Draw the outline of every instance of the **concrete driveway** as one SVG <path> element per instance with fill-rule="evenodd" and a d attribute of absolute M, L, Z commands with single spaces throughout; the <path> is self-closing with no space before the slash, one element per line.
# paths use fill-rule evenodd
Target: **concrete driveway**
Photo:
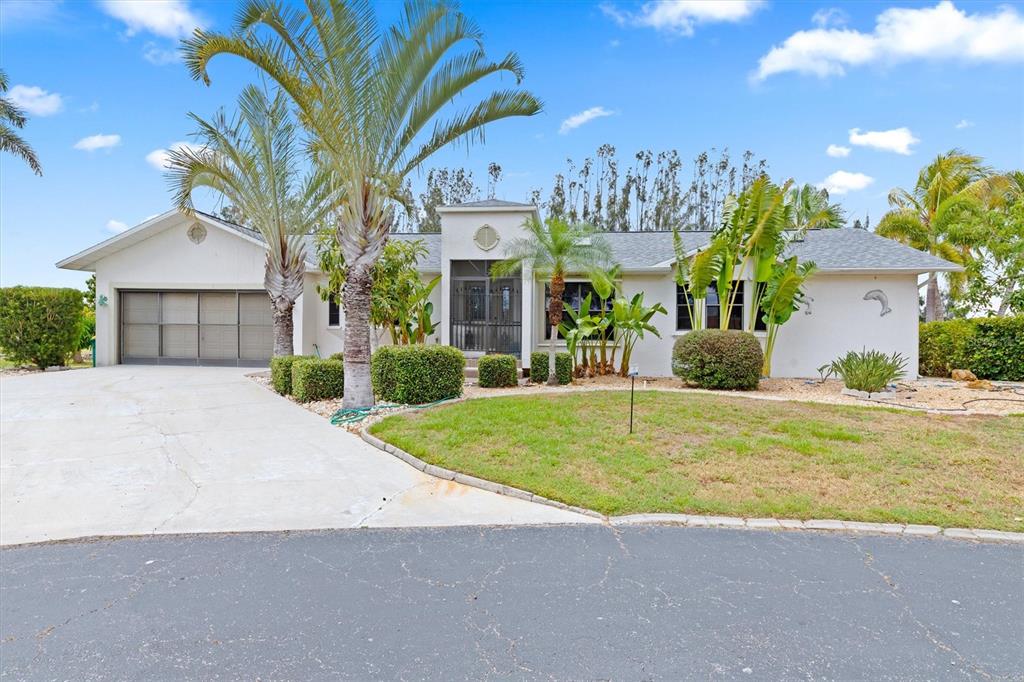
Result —
<path fill-rule="evenodd" d="M 246 378 L 248 370 L 229 368 L 121 366 L 5 377 L 0 382 L 0 545 L 90 536 L 329 528 L 595 522 L 591 518 L 429 477 Z"/>

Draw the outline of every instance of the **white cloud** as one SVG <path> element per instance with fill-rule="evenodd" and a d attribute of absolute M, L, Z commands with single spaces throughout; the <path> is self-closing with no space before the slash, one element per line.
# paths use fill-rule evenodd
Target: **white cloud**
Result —
<path fill-rule="evenodd" d="M 63 100 L 61 95 L 57 93 L 51 93 L 37 86 L 28 86 L 19 84 L 12 87 L 7 94 L 7 98 L 16 105 L 32 115 L 39 116 L 48 116 L 58 113 L 63 107 Z"/>
<path fill-rule="evenodd" d="M 966 119 L 962 119 L 955 125 L 955 129 L 960 130 L 972 127 L 976 124 L 973 122 Z"/>
<path fill-rule="evenodd" d="M 596 106 L 573 115 L 563 121 L 559 129 L 559 133 L 563 135 L 567 134 L 571 131 L 595 119 L 614 115 L 615 112 L 607 109 L 602 106 Z"/>
<path fill-rule="evenodd" d="M 839 145 L 831 144 L 826 148 L 826 153 L 829 157 L 838 158 L 846 158 L 851 152 L 851 148 Z"/>
<path fill-rule="evenodd" d="M 885 131 L 869 131 L 861 132 L 858 128 L 854 128 L 849 131 L 849 142 L 854 145 L 868 147 L 883 151 L 889 151 L 904 155 L 912 154 L 911 146 L 921 141 L 913 135 L 909 128 L 902 127 Z"/>
<path fill-rule="evenodd" d="M 96 134 L 81 139 L 75 143 L 74 148 L 76 149 L 90 152 L 102 149 L 109 149 L 119 145 L 121 142 L 121 136 L 116 134 Z"/>
<path fill-rule="evenodd" d="M 830 194 L 839 195 L 843 195 L 851 191 L 863 190 L 874 182 L 874 178 L 858 172 L 851 172 L 839 170 L 830 175 L 817 185 L 820 188 L 826 189 Z"/>
<path fill-rule="evenodd" d="M 123 232 L 128 229 L 129 226 L 123 222 L 112 219 L 106 223 L 107 229 L 112 232 L 117 233 Z"/>
<path fill-rule="evenodd" d="M 100 6 L 109 15 L 123 22 L 127 27 L 126 32 L 129 37 L 142 32 L 148 32 L 165 38 L 178 39 L 189 36 L 195 28 L 205 26 L 205 19 L 190 8 L 187 0 L 101 0 Z"/>
<path fill-rule="evenodd" d="M 610 2 L 601 3 L 600 8 L 603 13 L 621 25 L 648 27 L 688 36 L 693 35 L 695 26 L 699 24 L 725 22 L 737 22 L 747 18 L 764 5 L 763 0 L 651 0 L 642 5 L 638 12 L 622 11 Z"/>
<path fill-rule="evenodd" d="M 830 26 L 842 26 L 846 24 L 849 18 L 845 11 L 835 6 L 830 8 L 823 8 L 816 11 L 812 17 L 812 23 L 819 27 L 824 28 Z"/>
<path fill-rule="evenodd" d="M 168 159 L 168 153 L 170 149 L 186 149 L 197 150 L 202 147 L 186 142 L 174 142 L 166 148 L 156 149 L 147 154 L 145 158 L 148 163 L 157 170 L 163 171 L 167 169 Z"/>
<path fill-rule="evenodd" d="M 35 24 L 47 23 L 59 17 L 61 0 L 4 0 L 3 9 L 0 13 L 0 26 L 4 31 L 14 28 L 20 28 Z"/>
<path fill-rule="evenodd" d="M 916 59 L 940 60 L 945 59 L 973 62 L 1024 61 L 1024 18 L 1012 6 L 1001 6 L 989 13 L 981 12 L 970 14 L 956 8 L 951 0 L 944 0 L 935 6 L 914 9 L 900 8 L 887 9 L 877 16 L 874 32 L 868 33 L 847 29 L 822 27 L 796 32 L 761 58 L 753 80 L 761 81 L 773 75 L 790 71 L 822 77 L 844 75 L 847 68 L 873 63 L 887 64 Z"/>
<path fill-rule="evenodd" d="M 178 62 L 181 60 L 181 56 L 176 50 L 163 48 L 152 42 L 147 42 L 144 47 L 143 52 L 143 57 L 151 63 L 160 66 Z"/>

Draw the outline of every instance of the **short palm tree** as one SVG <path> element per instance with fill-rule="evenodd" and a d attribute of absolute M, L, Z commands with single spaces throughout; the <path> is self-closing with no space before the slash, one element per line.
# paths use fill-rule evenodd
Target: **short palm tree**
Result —
<path fill-rule="evenodd" d="M 41 166 L 34 151 L 28 143 L 16 133 L 14 129 L 20 129 L 24 127 L 27 121 L 25 113 L 15 104 L 6 97 L 1 96 L 10 88 L 7 73 L 0 69 L 0 151 L 11 153 L 23 159 L 36 175 L 42 176 Z"/>
<path fill-rule="evenodd" d="M 892 208 L 881 220 L 876 230 L 879 235 L 897 240 L 915 248 L 958 264 L 965 264 L 969 261 L 971 244 L 955 243 L 950 237 L 962 222 L 971 218 L 980 207 L 978 199 L 991 171 L 982 164 L 981 158 L 955 149 L 940 155 L 920 171 L 916 184 L 912 190 L 897 188 L 890 191 L 889 203 Z M 929 273 L 927 281 L 925 316 L 926 322 L 944 319 L 944 307 L 939 288 L 938 273 Z M 955 289 L 963 284 L 963 273 L 952 273 L 950 277 L 950 286 Z"/>
<path fill-rule="evenodd" d="M 192 195 L 197 188 L 208 188 L 220 194 L 248 218 L 249 226 L 258 231 L 267 244 L 264 284 L 274 307 L 274 356 L 293 354 L 293 307 L 302 292 L 306 257 L 302 235 L 312 230 L 330 204 L 322 176 L 301 176 L 302 149 L 297 126 L 291 121 L 286 98 L 279 93 L 271 99 L 259 87 L 247 86 L 239 96 L 239 115 L 232 121 L 219 112 L 210 123 L 191 113 L 199 129 L 196 135 L 201 144 L 192 150 L 185 146 L 169 151 L 168 170 L 178 208 L 187 214 L 193 213 Z"/>
<path fill-rule="evenodd" d="M 511 240 L 505 248 L 505 259 L 491 267 L 492 277 L 504 277 L 521 272 L 525 266 L 532 270 L 533 276 L 549 280 L 548 322 L 551 326 L 548 362 L 549 366 L 548 383 L 554 385 L 558 383 L 555 367 L 555 352 L 558 325 L 562 322 L 564 308 L 563 299 L 566 275 L 572 273 L 587 273 L 610 266 L 611 250 L 607 241 L 597 234 L 592 226 L 581 224 L 572 224 L 558 217 L 549 217 L 543 222 L 535 218 L 528 219 L 523 226 L 529 235 Z"/>
<path fill-rule="evenodd" d="M 209 83 L 208 64 L 218 54 L 233 54 L 250 62 L 288 93 L 308 134 L 312 159 L 329 174 L 341 197 L 335 215 L 335 234 L 348 270 L 341 294 L 345 313 L 345 407 L 359 407 L 374 403 L 370 379 L 370 300 L 373 268 L 393 227 L 404 178 L 438 150 L 453 143 L 483 141 L 485 124 L 509 117 L 534 115 L 542 109 L 540 101 L 527 91 L 515 88 L 494 90 L 473 105 L 443 117 L 440 112 L 492 74 L 510 74 L 520 84 L 524 68 L 514 52 L 495 62 L 485 57 L 480 29 L 449 3 L 407 0 L 399 22 L 382 30 L 368 0 L 305 0 L 304 10 L 272 0 L 244 0 L 231 35 L 197 31 L 182 47 L 191 76 Z"/>

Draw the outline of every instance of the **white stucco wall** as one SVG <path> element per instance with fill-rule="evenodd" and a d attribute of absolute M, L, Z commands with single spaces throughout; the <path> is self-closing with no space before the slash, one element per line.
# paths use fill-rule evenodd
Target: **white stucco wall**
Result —
<path fill-rule="evenodd" d="M 441 254 L 442 282 L 437 291 L 440 307 L 435 302 L 435 311 L 440 309 L 440 343 L 450 344 L 451 260 L 502 260 L 505 256 L 505 247 L 513 239 L 524 235 L 523 223 L 536 213 L 532 208 L 509 210 L 481 209 L 477 211 L 442 211 Z M 530 308 L 532 297 L 531 273 L 525 272 L 523 281 L 522 302 L 522 339 L 530 339 L 533 333 L 532 323 L 533 317 Z M 499 241 L 493 249 L 485 250 L 476 245 L 474 238 L 476 231 L 485 224 L 491 226 L 498 233 Z M 528 367 L 530 344 L 523 342 L 521 362 Z"/>
<path fill-rule="evenodd" d="M 811 299 L 811 315 L 799 309 L 780 330 L 773 358 L 772 375 L 776 377 L 818 377 L 817 368 L 830 362 L 850 350 L 874 349 L 889 353 L 898 352 L 908 359 L 908 376 L 916 376 L 918 352 L 918 293 L 916 275 L 841 275 L 823 274 L 812 278 L 805 287 Z M 642 291 L 647 305 L 659 300 L 668 311 L 668 315 L 655 315 L 652 321 L 661 334 L 661 339 L 650 334 L 636 344 L 631 362 L 645 376 L 671 376 L 671 350 L 676 339 L 687 332 L 676 331 L 675 282 L 670 273 L 646 275 L 627 274 L 622 278 L 621 292 L 627 299 Z M 537 351 L 547 351 L 547 341 L 543 339 L 543 283 L 538 283 L 532 313 L 537 331 L 533 335 L 533 348 Z M 880 304 L 874 300 L 862 300 L 866 292 L 879 288 L 887 295 L 891 312 L 882 317 Z M 744 320 L 749 314 L 750 296 L 749 287 L 745 287 Z M 756 332 L 756 336 L 764 343 L 764 332 Z M 559 342 L 559 349 L 564 351 L 564 343 Z"/>
<path fill-rule="evenodd" d="M 97 296 L 106 295 L 107 306 L 97 306 L 96 315 L 97 365 L 117 364 L 119 357 L 119 302 L 117 291 L 123 289 L 263 289 L 265 248 L 214 227 L 208 227 L 206 239 L 198 245 L 189 240 L 186 231 L 192 222 L 181 216 L 164 229 L 144 240 L 96 261 Z"/>

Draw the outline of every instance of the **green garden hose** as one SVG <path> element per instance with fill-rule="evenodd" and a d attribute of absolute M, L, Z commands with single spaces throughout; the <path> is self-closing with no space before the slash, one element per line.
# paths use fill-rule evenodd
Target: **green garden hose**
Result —
<path fill-rule="evenodd" d="M 398 408 L 407 409 L 424 409 L 455 400 L 455 398 L 449 398 L 427 403 L 414 405 L 387 403 L 372 406 L 353 408 L 343 408 L 338 410 L 331 416 L 330 421 L 332 425 L 341 426 L 358 423 L 379 412 L 394 410 Z"/>

